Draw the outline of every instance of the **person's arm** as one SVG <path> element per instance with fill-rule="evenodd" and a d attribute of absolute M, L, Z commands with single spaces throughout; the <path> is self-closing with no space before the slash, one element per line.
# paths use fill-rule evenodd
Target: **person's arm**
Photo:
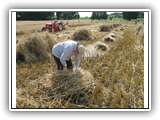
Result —
<path fill-rule="evenodd" d="M 75 57 L 76 65 L 76 69 L 74 69 L 80 71 L 78 70 L 80 63 L 80 58 L 77 53 L 74 57 Z"/>

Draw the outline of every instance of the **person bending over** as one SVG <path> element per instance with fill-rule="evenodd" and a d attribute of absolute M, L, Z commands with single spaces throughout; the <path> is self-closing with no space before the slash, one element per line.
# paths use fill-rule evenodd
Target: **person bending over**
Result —
<path fill-rule="evenodd" d="M 57 70 L 63 70 L 63 67 L 67 67 L 67 69 L 73 69 L 73 65 L 72 63 L 71 56 L 73 56 L 73 54 L 76 62 L 76 67 L 75 72 L 79 72 L 80 58 L 83 57 L 85 51 L 85 47 L 82 45 L 81 45 L 78 43 L 72 40 L 69 40 L 61 43 L 59 43 L 53 46 L 52 51 L 53 56 L 55 61 L 57 65 Z"/>

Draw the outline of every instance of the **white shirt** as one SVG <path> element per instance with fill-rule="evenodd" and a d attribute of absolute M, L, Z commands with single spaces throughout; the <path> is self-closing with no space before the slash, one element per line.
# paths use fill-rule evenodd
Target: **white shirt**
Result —
<path fill-rule="evenodd" d="M 68 41 L 56 44 L 57 45 L 53 46 L 52 50 L 52 54 L 56 57 L 60 59 L 61 63 L 65 66 L 66 64 L 66 60 L 69 61 L 69 57 L 70 59 L 73 54 L 76 62 L 76 69 L 78 69 L 80 64 L 80 58 L 77 53 L 75 53 L 77 45 L 77 42 L 70 40 L 68 40 Z"/>

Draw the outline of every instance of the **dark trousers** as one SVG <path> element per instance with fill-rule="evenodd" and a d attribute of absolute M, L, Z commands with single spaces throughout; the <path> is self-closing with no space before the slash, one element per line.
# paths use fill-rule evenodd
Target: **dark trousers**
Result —
<path fill-rule="evenodd" d="M 59 58 L 58 58 L 53 55 L 55 61 L 57 65 L 57 70 L 63 70 L 63 66 Z M 66 61 L 67 65 L 67 69 L 73 69 L 73 66 L 71 58 L 70 57 L 69 61 Z"/>

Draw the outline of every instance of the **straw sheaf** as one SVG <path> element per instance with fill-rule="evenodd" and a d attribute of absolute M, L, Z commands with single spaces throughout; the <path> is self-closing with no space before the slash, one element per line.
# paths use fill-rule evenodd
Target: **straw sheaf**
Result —
<path fill-rule="evenodd" d="M 114 28 L 113 25 L 110 25 L 110 29 L 113 29 Z"/>
<path fill-rule="evenodd" d="M 114 27 L 117 27 L 117 24 L 113 24 Z"/>
<path fill-rule="evenodd" d="M 106 51 L 109 49 L 109 45 L 106 44 L 102 42 L 99 41 L 91 45 L 86 46 L 86 48 L 84 58 L 87 59 L 91 59 L 96 58 L 102 56 L 105 52 Z"/>
<path fill-rule="evenodd" d="M 79 28 L 81 29 L 77 29 L 74 33 L 71 38 L 73 40 L 91 40 L 92 39 L 91 35 L 91 31 L 87 29 L 83 28 Z"/>
<path fill-rule="evenodd" d="M 77 102 L 79 102 L 83 99 L 81 98 L 86 98 L 90 95 L 88 91 L 92 91 L 97 83 L 95 83 L 95 79 L 94 78 L 89 72 L 84 70 L 81 68 L 79 68 L 80 73 L 73 72 L 68 70 L 58 71 L 54 72 L 52 75 L 51 82 L 52 80 L 52 89 L 47 93 L 49 94 L 53 96 L 53 97 L 60 98 L 68 99 L 68 101 Z M 80 96 L 82 97 L 79 97 Z"/>
<path fill-rule="evenodd" d="M 16 61 L 19 62 L 26 62 L 28 63 L 35 62 L 39 61 L 44 60 L 51 56 L 51 51 L 54 44 L 55 46 L 56 42 L 57 41 L 55 41 L 50 37 L 48 33 L 44 32 L 46 33 L 41 34 L 39 33 L 35 33 L 29 36 L 21 42 L 18 45 L 17 43 L 16 50 Z"/>
<path fill-rule="evenodd" d="M 105 36 L 102 40 L 102 42 L 113 42 L 115 39 L 109 35 Z"/>
<path fill-rule="evenodd" d="M 84 56 L 85 59 L 92 58 L 90 59 L 95 58 L 96 58 L 100 56 L 100 54 L 95 47 L 96 46 L 90 45 L 89 45 L 85 47 L 85 51 Z"/>
<path fill-rule="evenodd" d="M 121 31 L 125 29 L 122 27 L 118 30 L 122 30 Z"/>
<path fill-rule="evenodd" d="M 110 25 L 100 25 L 99 30 L 101 32 L 110 32 Z"/>
<path fill-rule="evenodd" d="M 98 41 L 99 42 L 94 43 L 94 45 L 98 51 L 99 50 L 107 51 L 109 47 L 110 46 L 102 42 Z"/>

